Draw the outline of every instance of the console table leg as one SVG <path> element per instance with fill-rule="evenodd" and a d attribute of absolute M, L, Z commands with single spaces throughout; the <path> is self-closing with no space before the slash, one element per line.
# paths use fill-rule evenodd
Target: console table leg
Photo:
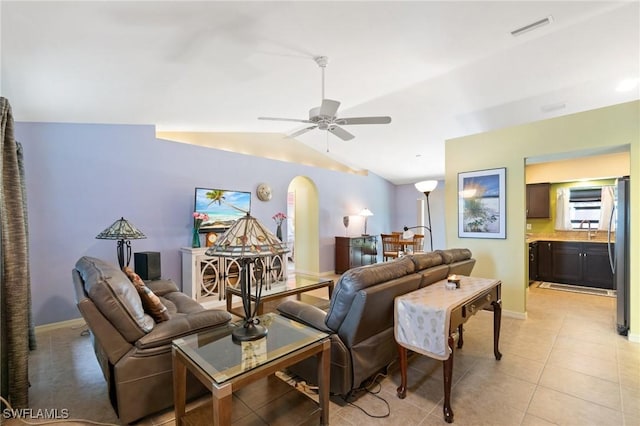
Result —
<path fill-rule="evenodd" d="M 451 393 L 452 379 L 453 362 L 454 354 L 454 341 L 453 337 L 449 334 L 448 340 L 448 344 L 451 351 L 449 358 L 443 362 L 444 395 L 444 403 L 443 408 L 444 418 L 447 423 L 452 423 L 453 421 L 454 414 L 451 408 L 450 397 Z"/>
<path fill-rule="evenodd" d="M 399 344 L 397 346 L 399 354 L 399 358 L 401 377 L 401 385 L 397 389 L 397 395 L 400 399 L 404 399 L 406 397 L 407 375 L 407 349 Z"/>
<path fill-rule="evenodd" d="M 499 350 L 499 340 L 501 324 L 501 312 L 502 310 L 500 301 L 492 302 L 493 309 L 494 313 L 494 355 L 496 360 L 500 360 L 502 356 Z"/>
<path fill-rule="evenodd" d="M 460 350 L 463 346 L 463 327 L 461 323 L 458 327 L 458 333 L 459 337 L 457 346 Z"/>

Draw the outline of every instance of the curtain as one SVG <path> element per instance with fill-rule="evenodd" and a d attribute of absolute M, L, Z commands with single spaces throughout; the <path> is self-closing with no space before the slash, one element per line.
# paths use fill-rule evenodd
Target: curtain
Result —
<path fill-rule="evenodd" d="M 28 357 L 30 349 L 35 349 L 35 337 L 31 311 L 31 299 L 28 254 L 28 234 L 25 187 L 22 148 L 14 138 L 11 106 L 6 98 L 0 97 L 1 126 L 0 131 L 0 170 L 1 174 L 0 197 L 0 352 L 1 395 L 15 408 L 26 408 L 28 404 Z"/>
<path fill-rule="evenodd" d="M 614 186 L 603 186 L 601 190 L 601 205 L 599 223 L 599 230 L 605 230 L 609 229 L 610 218 L 614 208 Z M 614 232 L 615 230 L 615 220 L 611 223 L 612 227 L 611 231 Z"/>
<path fill-rule="evenodd" d="M 556 204 L 556 214 L 555 229 L 562 230 L 571 230 L 570 209 L 570 188 L 558 188 L 556 196 L 557 197 Z"/>

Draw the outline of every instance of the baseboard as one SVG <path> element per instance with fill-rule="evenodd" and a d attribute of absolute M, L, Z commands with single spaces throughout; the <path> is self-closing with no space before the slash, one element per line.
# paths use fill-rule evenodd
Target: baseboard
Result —
<path fill-rule="evenodd" d="M 524 320 L 528 319 L 527 318 L 527 314 L 526 312 L 522 313 L 522 312 L 511 311 L 503 309 L 502 311 L 502 315 L 506 317 Z"/>
<path fill-rule="evenodd" d="M 640 334 L 636 333 L 628 333 L 627 338 L 630 342 L 636 343 L 640 343 Z"/>
<path fill-rule="evenodd" d="M 86 324 L 83 318 L 78 318 L 74 319 L 57 322 L 41 325 L 35 327 L 35 333 L 50 331 L 55 329 L 64 328 L 74 328 L 72 327 L 81 328 Z"/>

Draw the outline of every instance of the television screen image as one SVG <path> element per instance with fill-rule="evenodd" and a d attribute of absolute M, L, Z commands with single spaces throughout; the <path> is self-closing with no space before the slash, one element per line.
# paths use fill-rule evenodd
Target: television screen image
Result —
<path fill-rule="evenodd" d="M 199 231 L 218 230 L 224 228 L 228 228 L 238 219 L 245 216 L 250 211 L 251 203 L 251 192 L 246 192 L 205 188 L 195 188 L 195 212 L 208 214 L 209 220 L 202 223 Z"/>

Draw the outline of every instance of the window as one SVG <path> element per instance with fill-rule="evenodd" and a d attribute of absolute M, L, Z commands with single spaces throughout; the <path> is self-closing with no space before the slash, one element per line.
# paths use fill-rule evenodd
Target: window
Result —
<path fill-rule="evenodd" d="M 570 205 L 569 216 L 571 224 L 571 229 L 594 229 L 596 230 L 600 228 L 601 208 L 601 188 L 571 188 L 569 202 Z"/>

